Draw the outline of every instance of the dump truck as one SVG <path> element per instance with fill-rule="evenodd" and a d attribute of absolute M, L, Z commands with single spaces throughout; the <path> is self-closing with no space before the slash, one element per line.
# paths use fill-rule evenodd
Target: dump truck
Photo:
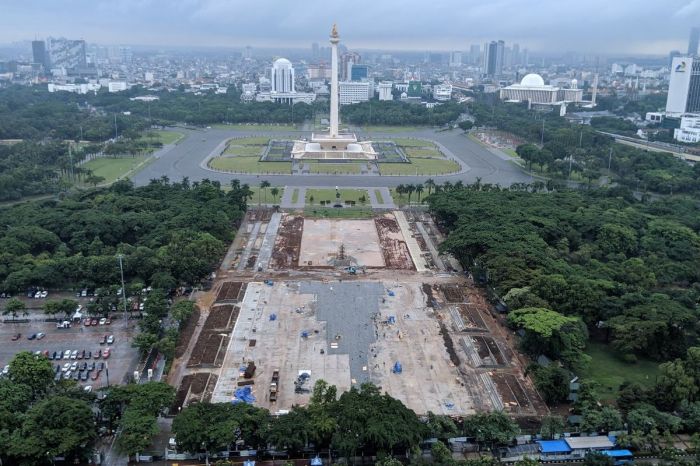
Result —
<path fill-rule="evenodd" d="M 273 372 L 271 381 L 270 386 L 270 394 L 269 398 L 270 402 L 275 402 L 277 398 L 279 379 L 279 370 L 274 370 Z"/>

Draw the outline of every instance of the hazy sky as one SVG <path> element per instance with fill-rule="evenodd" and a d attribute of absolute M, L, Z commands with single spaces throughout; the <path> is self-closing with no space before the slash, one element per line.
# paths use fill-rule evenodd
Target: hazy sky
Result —
<path fill-rule="evenodd" d="M 517 42 L 534 50 L 554 52 L 572 50 L 595 53 L 633 53 L 666 54 L 672 49 L 686 50 L 690 26 L 700 25 L 700 0 L 432 0 L 63 0 L 0 0 L 0 42 L 5 43 L 49 36 L 85 39 L 89 42 L 111 44 L 226 46 L 307 47 L 314 41 L 325 44 L 332 23 L 337 21 L 342 40 L 348 47 L 425 50 L 463 50 L 470 44 L 495 39 Z"/>

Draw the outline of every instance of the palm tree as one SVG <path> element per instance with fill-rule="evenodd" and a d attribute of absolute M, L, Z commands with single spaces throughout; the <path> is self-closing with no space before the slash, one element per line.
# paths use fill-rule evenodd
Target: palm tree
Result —
<path fill-rule="evenodd" d="M 418 195 L 418 202 L 420 205 L 421 199 L 421 194 L 424 190 L 424 186 L 421 184 L 417 184 L 415 188 L 416 192 Z"/>
<path fill-rule="evenodd" d="M 430 195 L 432 191 L 436 186 L 435 181 L 431 178 L 430 178 L 426 180 L 424 184 L 427 188 L 428 190 L 428 195 Z"/>
<path fill-rule="evenodd" d="M 416 190 L 415 185 L 411 184 L 410 184 L 406 186 L 406 191 L 408 195 L 408 201 L 409 207 L 411 202 L 411 197 L 412 193 Z"/>
<path fill-rule="evenodd" d="M 280 191 L 278 187 L 272 187 L 271 190 L 270 190 L 274 200 L 278 195 Z"/>
<path fill-rule="evenodd" d="M 269 182 L 265 180 L 260 183 L 260 188 L 264 191 L 265 195 L 265 203 L 267 203 L 266 198 L 267 188 L 271 186 Z M 260 203 L 260 198 L 259 200 L 259 205 Z"/>
<path fill-rule="evenodd" d="M 395 191 L 397 194 L 400 199 L 406 192 L 406 187 L 402 184 L 398 184 L 400 185 L 396 186 Z"/>

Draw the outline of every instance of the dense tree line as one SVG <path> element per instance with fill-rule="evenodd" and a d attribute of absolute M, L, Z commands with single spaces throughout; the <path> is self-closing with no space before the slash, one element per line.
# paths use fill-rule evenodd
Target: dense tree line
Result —
<path fill-rule="evenodd" d="M 571 174 L 584 178 L 589 184 L 596 180 L 610 167 L 613 181 L 635 190 L 663 193 L 694 193 L 700 191 L 700 164 L 693 166 L 666 153 L 652 152 L 621 144 L 616 144 L 612 138 L 598 133 L 594 126 L 570 124 L 563 118 L 551 113 L 542 113 L 527 109 L 526 105 L 521 105 L 481 99 L 469 105 L 477 126 L 493 127 L 524 138 L 529 143 L 519 147 L 517 152 L 531 167 L 536 166 L 544 173 L 552 177 L 562 179 L 569 178 Z M 598 126 L 610 121 L 604 118 L 591 120 Z"/>
<path fill-rule="evenodd" d="M 454 102 L 447 102 L 430 109 L 422 105 L 413 104 L 397 101 L 374 101 L 343 106 L 340 111 L 343 121 L 357 125 L 377 124 L 382 125 L 427 125 L 442 126 L 455 121 L 464 110 L 463 106 Z"/>
<path fill-rule="evenodd" d="M 662 360 L 680 357 L 697 338 L 697 303 L 700 290 L 700 235 L 700 210 L 696 200 L 677 197 L 659 200 L 648 204 L 637 202 L 621 190 L 540 193 L 502 190 L 477 186 L 470 189 L 443 190 L 427 198 L 439 222 L 451 232 L 442 247 L 485 276 L 512 309 L 534 308 L 531 314 L 541 308 L 563 315 L 582 319 L 589 328 L 605 328 L 605 338 L 617 349 L 631 358 L 636 355 Z M 561 355 L 541 344 L 532 344 L 536 350 L 560 360 Z M 535 319 L 540 327 L 551 318 L 555 327 L 562 319 L 553 315 L 543 319 Z M 522 315 L 513 324 L 527 328 L 528 315 Z"/>
<path fill-rule="evenodd" d="M 116 254 L 123 254 L 125 279 L 167 290 L 181 284 L 195 283 L 210 272 L 232 238 L 235 226 L 245 212 L 249 189 L 234 182 L 228 193 L 223 191 L 218 182 L 203 181 L 191 183 L 186 179 L 179 183 L 171 183 L 165 178 L 153 181 L 147 186 L 136 188 L 128 181 L 117 182 L 111 188 L 69 196 L 63 200 L 24 204 L 0 211 L 0 280 L 4 291 L 18 292 L 29 286 L 57 287 L 76 286 L 93 288 L 118 284 L 119 270 Z"/>

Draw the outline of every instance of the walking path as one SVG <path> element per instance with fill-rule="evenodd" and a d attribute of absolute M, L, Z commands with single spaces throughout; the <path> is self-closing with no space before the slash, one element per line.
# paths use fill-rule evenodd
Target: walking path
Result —
<path fill-rule="evenodd" d="M 301 187 L 285 186 L 283 195 L 280 201 L 280 208 L 299 209 L 303 209 L 305 206 L 306 187 Z M 295 190 L 297 191 L 297 195 L 296 202 L 293 201 L 293 195 Z"/>
<path fill-rule="evenodd" d="M 241 271 L 245 268 L 256 240 L 262 224 L 259 220 L 254 225 L 245 248 L 238 263 L 237 270 Z"/>

